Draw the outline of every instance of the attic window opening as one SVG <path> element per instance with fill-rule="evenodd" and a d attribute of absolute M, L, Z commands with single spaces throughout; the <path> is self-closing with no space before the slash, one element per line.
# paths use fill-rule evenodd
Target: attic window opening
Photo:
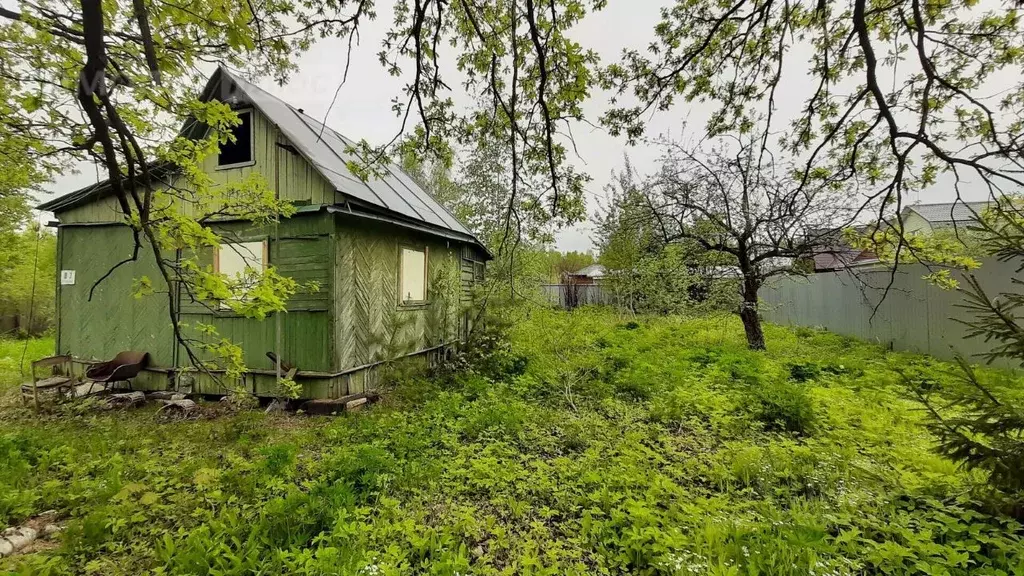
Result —
<path fill-rule="evenodd" d="M 252 119 L 253 114 L 251 109 L 236 111 L 240 121 L 238 125 L 234 126 L 231 130 L 235 141 L 221 144 L 218 159 L 218 168 L 228 168 L 245 166 L 254 164 Z"/>
<path fill-rule="evenodd" d="M 413 304 L 420 304 L 426 301 L 427 265 L 426 250 L 402 246 L 401 250 L 400 273 L 399 283 L 401 303 L 406 305 Z"/>

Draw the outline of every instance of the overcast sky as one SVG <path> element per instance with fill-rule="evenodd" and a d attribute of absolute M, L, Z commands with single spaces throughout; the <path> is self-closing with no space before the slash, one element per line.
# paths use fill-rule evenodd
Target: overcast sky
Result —
<path fill-rule="evenodd" d="M 380 41 L 391 22 L 391 10 L 385 1 L 379 3 L 377 21 L 367 22 L 361 33 L 361 45 L 355 49 L 346 85 L 342 89 L 334 106 L 329 106 L 343 73 L 345 43 L 340 40 L 322 40 L 298 60 L 298 69 L 286 86 L 279 86 L 267 79 L 258 83 L 265 89 L 317 118 L 322 118 L 331 109 L 326 123 L 352 139 L 364 138 L 373 144 L 391 140 L 400 124 L 391 108 L 391 100 L 400 93 L 404 80 L 388 75 L 378 62 Z M 596 50 L 605 64 L 617 60 L 624 47 L 643 48 L 650 42 L 662 2 L 650 0 L 610 0 L 606 9 L 590 15 L 574 30 L 573 36 L 585 46 Z M 587 192 L 588 211 L 593 214 L 614 169 L 622 167 L 624 154 L 628 154 L 635 167 L 643 174 L 651 171 L 660 152 L 652 146 L 627 146 L 624 139 L 611 136 L 599 128 L 579 124 L 574 130 L 579 157 L 572 160 L 592 177 Z M 680 102 L 672 110 L 650 116 L 647 136 L 654 137 L 662 133 L 679 134 L 685 118 L 694 127 L 702 125 L 707 109 Z M 561 250 L 587 251 L 593 248 L 590 223 L 582 223 L 558 233 L 556 247 Z M 781 84 L 777 98 L 782 107 L 799 105 L 806 93 L 806 74 L 789 74 Z M 70 174 L 55 181 L 51 190 L 62 195 L 97 180 L 95 169 L 88 168 L 77 174 Z M 595 122 L 608 104 L 607 95 L 597 92 L 585 107 L 588 119 Z M 924 200 L 931 202 L 952 201 L 956 193 L 947 185 L 928 192 L 927 198 L 911 197 L 909 201 Z M 463 95 L 455 94 L 456 102 L 470 102 Z"/>

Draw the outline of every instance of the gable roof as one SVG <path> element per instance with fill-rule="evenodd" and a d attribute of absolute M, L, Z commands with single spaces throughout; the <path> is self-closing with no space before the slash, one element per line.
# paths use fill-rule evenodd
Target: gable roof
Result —
<path fill-rule="evenodd" d="M 359 216 L 368 209 L 378 218 L 382 215 L 394 217 L 399 221 L 411 221 L 422 224 L 418 228 L 448 232 L 442 236 L 452 236 L 476 244 L 486 252 L 486 248 L 464 225 L 399 167 L 391 163 L 381 166 L 382 174 L 363 181 L 349 169 L 349 164 L 359 162 L 357 156 L 347 151 L 357 144 L 328 126 L 220 66 L 207 83 L 200 98 L 205 101 L 216 98 L 233 103 L 247 103 L 260 111 L 287 139 L 291 146 L 319 172 L 344 197 L 342 202 L 348 209 L 344 212 Z M 102 181 L 39 205 L 37 209 L 54 211 L 66 209 L 84 203 L 109 190 L 108 181 Z M 193 121 L 187 121 L 182 130 L 183 135 L 200 136 L 202 128 Z"/>
<path fill-rule="evenodd" d="M 846 269 L 857 264 L 878 261 L 878 257 L 874 252 L 845 245 L 818 247 L 813 254 L 814 272 Z"/>
<path fill-rule="evenodd" d="M 927 221 L 931 223 L 968 223 L 976 219 L 976 214 L 980 213 L 992 204 L 988 201 L 972 202 L 959 201 L 948 203 L 916 204 L 907 206 L 905 210 L 913 211 Z"/>
<path fill-rule="evenodd" d="M 583 276 L 595 278 L 599 278 L 606 275 L 606 270 L 604 266 L 600 264 L 593 264 L 571 273 L 573 276 Z"/>

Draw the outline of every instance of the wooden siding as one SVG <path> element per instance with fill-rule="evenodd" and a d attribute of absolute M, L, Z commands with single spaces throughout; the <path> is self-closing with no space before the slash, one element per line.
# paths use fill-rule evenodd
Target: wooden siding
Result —
<path fill-rule="evenodd" d="M 334 186 L 323 177 L 307 160 L 297 153 L 283 147 L 278 147 L 277 156 L 281 186 L 279 193 L 280 198 L 299 203 L 307 202 L 313 205 L 335 204 L 336 195 Z M 276 138 L 284 145 L 288 144 L 287 139 L 274 127 L 273 132 Z M 273 187 L 274 175 L 271 171 L 266 177 Z"/>
<path fill-rule="evenodd" d="M 325 212 L 294 216 L 282 221 L 275 231 L 274 226 L 261 228 L 249 227 L 242 223 L 219 225 L 216 230 L 225 238 L 234 241 L 267 240 L 269 250 L 269 265 L 276 268 L 277 272 L 301 282 L 316 281 L 321 286 L 318 292 L 301 291 L 292 296 L 286 305 L 288 311 L 282 315 L 281 324 L 282 357 L 285 362 L 297 365 L 301 370 L 332 371 L 332 312 L 333 277 L 332 270 L 334 259 L 333 218 Z M 241 317 L 227 310 L 219 310 L 182 298 L 182 321 L 190 324 L 198 321 L 215 326 L 220 335 L 243 347 L 245 365 L 255 369 L 273 369 L 273 364 L 266 356 L 266 352 L 276 350 L 277 321 L 273 314 L 262 321 Z M 202 264 L 212 264 L 212 252 L 201 257 Z"/>
<path fill-rule="evenodd" d="M 335 190 L 304 158 L 286 148 L 288 142 L 260 111 L 253 110 L 254 155 L 255 163 L 251 166 L 223 169 L 219 169 L 217 155 L 212 155 L 204 160 L 204 170 L 212 179 L 215 186 L 227 186 L 245 181 L 254 174 L 261 175 L 272 190 L 275 186 L 275 182 L 279 182 L 278 197 L 302 204 L 322 205 L 334 203 Z M 185 214 L 189 213 L 190 206 L 184 205 Z"/>
<path fill-rule="evenodd" d="M 112 196 L 107 196 L 56 214 L 62 224 L 117 222 L 121 222 L 123 217 L 116 199 Z"/>
<path fill-rule="evenodd" d="M 428 277 L 432 279 L 441 266 L 456 266 L 462 245 L 415 233 L 396 226 L 381 224 L 369 226 L 354 218 L 338 216 L 335 280 L 335 364 L 340 370 L 378 361 L 383 341 L 387 339 L 391 327 L 400 324 L 405 326 L 401 339 L 412 350 L 420 350 L 428 346 L 427 305 L 405 306 L 399 303 L 398 284 L 399 247 L 403 245 L 426 247 L 428 254 Z M 401 320 L 392 320 L 392 314 Z"/>
<path fill-rule="evenodd" d="M 330 318 L 326 312 L 289 312 L 282 315 L 281 329 L 282 357 L 285 362 L 306 370 L 322 372 L 330 370 Z M 237 316 L 182 314 L 182 322 L 191 323 L 198 321 L 213 325 L 221 336 L 242 347 L 244 360 L 247 367 L 254 369 L 272 370 L 275 366 L 265 354 L 276 350 L 276 319 L 273 314 L 261 321 Z M 186 356 L 182 353 L 182 365 L 187 365 Z"/>
<path fill-rule="evenodd" d="M 63 227 L 58 230 L 59 254 L 58 270 L 75 270 L 75 285 L 58 285 L 57 296 L 58 325 L 57 347 L 58 353 L 68 353 L 84 359 L 108 359 L 123 350 L 149 351 L 154 365 L 168 367 L 173 365 L 173 337 L 166 296 L 167 288 L 159 274 L 148 246 L 144 245 L 138 261 L 121 266 L 97 286 L 91 302 L 88 295 L 92 285 L 118 262 L 132 255 L 133 240 L 129 227 L 118 225 L 105 226 Z M 144 276 L 152 280 L 155 293 L 137 298 L 133 295 L 133 280 Z"/>
<path fill-rule="evenodd" d="M 463 309 L 459 322 L 459 339 L 466 339 L 473 327 L 473 312 L 471 308 L 473 301 L 473 291 L 475 287 L 483 282 L 484 278 L 485 263 L 483 255 L 477 247 L 465 243 L 462 247 L 460 261 L 460 305 Z"/>
<path fill-rule="evenodd" d="M 204 170 L 213 180 L 212 192 L 216 193 L 218 189 L 243 182 L 254 174 L 261 175 L 272 190 L 277 182 L 279 186 L 278 196 L 301 205 L 315 205 L 334 204 L 336 194 L 332 185 L 299 154 L 290 150 L 287 141 L 262 113 L 253 111 L 253 141 L 255 161 L 253 165 L 218 170 L 216 154 L 204 159 Z M 59 212 L 57 216 L 62 224 L 113 222 L 122 222 L 122 215 L 115 198 L 109 195 L 83 205 Z M 175 200 L 182 214 L 194 215 L 195 209 L 191 204 Z M 171 202 L 170 198 L 158 192 L 155 197 L 158 206 L 167 206 L 159 202 Z M 172 185 L 181 186 L 181 182 L 173 181 Z"/>

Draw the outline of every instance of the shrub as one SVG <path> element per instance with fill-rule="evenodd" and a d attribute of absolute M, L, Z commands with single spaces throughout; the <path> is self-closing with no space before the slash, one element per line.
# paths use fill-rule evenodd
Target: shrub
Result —
<path fill-rule="evenodd" d="M 806 434 L 812 430 L 815 419 L 814 405 L 804 387 L 788 381 L 771 382 L 749 388 L 748 409 L 754 418 L 762 423 L 766 430 Z"/>
<path fill-rule="evenodd" d="M 816 379 L 820 376 L 822 369 L 819 365 L 813 362 L 799 362 L 790 364 L 789 369 L 791 379 L 797 382 L 805 382 Z"/>
<path fill-rule="evenodd" d="M 719 390 L 710 389 L 699 384 L 689 383 L 677 387 L 657 397 L 652 403 L 650 411 L 652 420 L 679 430 L 710 430 L 721 433 L 731 431 L 738 422 L 736 417 L 737 405 L 731 396 Z"/>

